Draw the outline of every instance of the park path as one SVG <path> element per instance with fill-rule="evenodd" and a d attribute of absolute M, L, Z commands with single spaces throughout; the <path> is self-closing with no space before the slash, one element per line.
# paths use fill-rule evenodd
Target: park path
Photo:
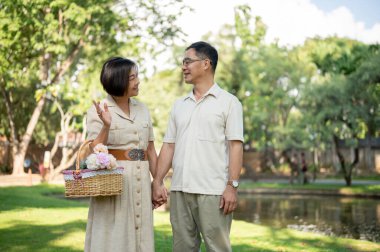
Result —
<path fill-rule="evenodd" d="M 23 175 L 16 176 L 8 175 L 0 175 L 0 187 L 11 186 L 28 186 L 37 185 L 41 183 L 42 179 L 40 175 L 38 174 L 27 174 Z M 64 184 L 63 176 L 61 175 L 51 183 L 54 184 Z"/>

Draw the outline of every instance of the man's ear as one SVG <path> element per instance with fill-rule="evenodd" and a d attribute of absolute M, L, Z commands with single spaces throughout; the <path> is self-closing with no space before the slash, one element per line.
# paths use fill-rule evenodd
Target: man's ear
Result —
<path fill-rule="evenodd" d="M 204 70 L 206 70 L 212 68 L 211 61 L 209 59 L 205 59 L 203 62 L 204 66 L 203 65 Z"/>

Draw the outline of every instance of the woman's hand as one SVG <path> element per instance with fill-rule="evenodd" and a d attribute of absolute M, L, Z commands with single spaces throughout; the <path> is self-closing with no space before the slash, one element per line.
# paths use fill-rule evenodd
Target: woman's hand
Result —
<path fill-rule="evenodd" d="M 93 101 L 93 103 L 96 109 L 98 115 L 101 120 L 106 127 L 110 127 L 112 119 L 111 114 L 108 109 L 108 107 L 106 103 L 104 103 L 104 109 L 101 108 L 100 103 L 100 102 Z"/>
<path fill-rule="evenodd" d="M 161 183 L 155 180 L 153 180 L 152 185 L 152 198 L 153 208 L 156 209 L 159 207 L 163 204 L 167 202 L 168 196 L 168 192 L 162 181 Z"/>

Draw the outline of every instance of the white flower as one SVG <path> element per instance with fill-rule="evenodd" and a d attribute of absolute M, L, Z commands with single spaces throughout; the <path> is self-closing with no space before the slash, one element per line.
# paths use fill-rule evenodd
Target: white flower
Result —
<path fill-rule="evenodd" d="M 108 169 L 113 169 L 117 167 L 117 163 L 116 159 L 113 155 L 109 154 L 110 164 L 107 168 Z"/>
<path fill-rule="evenodd" d="M 98 169 L 97 160 L 96 154 L 90 154 L 87 158 L 85 162 L 88 169 L 94 170 Z"/>
<path fill-rule="evenodd" d="M 107 146 L 104 145 L 100 143 L 98 144 L 94 147 L 94 153 L 104 153 L 108 154 L 108 151 Z"/>

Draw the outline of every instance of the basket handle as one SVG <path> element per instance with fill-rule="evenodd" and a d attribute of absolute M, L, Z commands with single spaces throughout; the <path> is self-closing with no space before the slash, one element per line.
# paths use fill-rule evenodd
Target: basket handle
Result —
<path fill-rule="evenodd" d="M 94 141 L 92 140 L 85 140 L 81 145 L 77 153 L 76 162 L 76 173 L 79 173 L 80 169 L 80 155 L 83 148 L 87 145 L 92 143 Z"/>

